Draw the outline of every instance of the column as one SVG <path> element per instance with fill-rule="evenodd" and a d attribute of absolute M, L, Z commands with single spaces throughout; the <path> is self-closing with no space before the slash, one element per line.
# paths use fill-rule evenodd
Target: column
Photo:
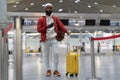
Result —
<path fill-rule="evenodd" d="M 2 70 L 3 66 L 2 68 L 3 65 L 2 58 L 3 51 L 2 50 L 2 46 L 0 46 L 0 80 L 4 80 L 2 78 L 3 74 L 2 76 L 3 72 Z M 2 30 L 0 30 L 0 45 L 2 45 Z"/>
<path fill-rule="evenodd" d="M 22 58 L 23 60 L 22 55 L 22 40 L 21 27 L 21 17 L 16 17 L 16 21 L 14 22 L 16 22 L 15 27 L 16 25 L 16 60 L 15 58 L 16 62 L 15 60 L 16 66 L 16 70 L 15 68 L 16 74 L 15 72 L 16 76 L 15 78 L 17 78 L 14 80 L 23 80 L 22 69 Z"/>
<path fill-rule="evenodd" d="M 8 68 L 7 61 L 8 63 L 7 59 L 8 60 L 6 57 L 7 53 L 8 54 L 6 50 L 8 50 L 3 48 L 5 47 L 6 49 L 6 45 L 4 44 L 6 44 L 3 40 L 3 34 L 2 33 L 3 29 L 5 29 L 7 25 L 7 4 L 6 0 L 0 0 L 0 46 L 1 44 L 0 49 L 0 80 L 8 80 Z"/>

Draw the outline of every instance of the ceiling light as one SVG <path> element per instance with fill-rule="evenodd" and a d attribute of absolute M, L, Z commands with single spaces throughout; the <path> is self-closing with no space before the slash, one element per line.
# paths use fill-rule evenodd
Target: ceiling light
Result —
<path fill-rule="evenodd" d="M 78 11 L 74 11 L 74 13 L 78 13 Z"/>
<path fill-rule="evenodd" d="M 78 1 L 75 1 L 75 3 L 78 3 Z"/>
<path fill-rule="evenodd" d="M 114 7 L 116 7 L 116 5 L 111 6 Z"/>
<path fill-rule="evenodd" d="M 64 10 L 62 9 L 57 10 L 60 12 L 61 12 Z"/>
<path fill-rule="evenodd" d="M 17 1 L 16 4 L 19 4 L 19 1 Z"/>
<path fill-rule="evenodd" d="M 29 8 L 25 8 L 25 11 L 29 10 L 27 9 Z"/>
<path fill-rule="evenodd" d="M 80 0 L 75 0 L 77 1 L 73 1 L 76 3 L 80 2 Z"/>
<path fill-rule="evenodd" d="M 91 8 L 90 4 L 89 6 L 88 4 L 88 8 Z"/>
<path fill-rule="evenodd" d="M 103 10 L 100 10 L 100 12 L 103 12 Z"/>
<path fill-rule="evenodd" d="M 75 1 L 75 3 L 78 3 L 78 1 Z"/>
<path fill-rule="evenodd" d="M 43 4 L 42 7 L 45 7 L 45 4 Z"/>
<path fill-rule="evenodd" d="M 96 5 L 99 3 L 95 2 L 93 3 Z"/>
<path fill-rule="evenodd" d="M 62 3 L 63 1 L 64 0 L 59 0 L 59 3 Z"/>
<path fill-rule="evenodd" d="M 34 3 L 30 3 L 31 6 L 35 4 Z"/>
<path fill-rule="evenodd" d="M 17 5 L 13 5 L 14 8 L 18 6 Z"/>

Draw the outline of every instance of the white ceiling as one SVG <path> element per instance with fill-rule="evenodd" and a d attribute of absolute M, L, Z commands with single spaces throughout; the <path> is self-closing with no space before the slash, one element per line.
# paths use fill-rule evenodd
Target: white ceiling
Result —
<path fill-rule="evenodd" d="M 54 6 L 54 12 L 57 13 L 95 13 L 99 14 L 97 13 L 113 14 L 119 14 L 120 12 L 120 0 L 66 0 L 62 0 L 64 1 L 60 3 L 59 1 L 61 0 L 7 0 L 7 4 L 8 12 L 40 12 L 44 12 L 44 9 L 42 5 L 48 2 L 52 3 Z M 63 9 L 63 11 L 59 12 L 58 11 L 59 9 Z M 34 5 L 29 5 L 32 3 L 34 3 Z M 103 12 L 100 12 L 100 10 L 103 10 Z M 75 1 L 77 2 L 78 1 L 78 3 L 75 3 Z M 90 6 L 91 6 L 91 8 L 87 7 Z M 15 3 L 17 2 L 19 1 L 19 3 Z M 97 3 L 99 4 L 95 4 L 95 2 Z M 26 11 L 25 10 L 26 7 Z"/>

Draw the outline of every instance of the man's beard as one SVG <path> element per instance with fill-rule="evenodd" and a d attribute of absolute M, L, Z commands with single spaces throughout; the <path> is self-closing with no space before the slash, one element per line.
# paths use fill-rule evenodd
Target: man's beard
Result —
<path fill-rule="evenodd" d="M 46 11 L 46 15 L 50 16 L 52 12 L 53 11 Z"/>

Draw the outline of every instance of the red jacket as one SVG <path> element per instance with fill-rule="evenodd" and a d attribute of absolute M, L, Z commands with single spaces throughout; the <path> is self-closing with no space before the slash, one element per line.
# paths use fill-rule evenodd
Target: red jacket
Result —
<path fill-rule="evenodd" d="M 42 42 L 46 41 L 46 34 L 47 30 L 46 25 L 47 27 L 46 20 L 46 16 L 43 16 L 39 18 L 38 21 L 37 26 L 37 30 L 40 34 L 41 32 L 41 40 Z M 52 16 L 54 22 L 55 30 L 56 34 L 58 31 L 58 29 L 56 21 L 58 21 L 58 25 L 60 26 L 62 31 L 66 33 L 67 31 L 66 27 L 64 26 L 58 17 Z"/>

